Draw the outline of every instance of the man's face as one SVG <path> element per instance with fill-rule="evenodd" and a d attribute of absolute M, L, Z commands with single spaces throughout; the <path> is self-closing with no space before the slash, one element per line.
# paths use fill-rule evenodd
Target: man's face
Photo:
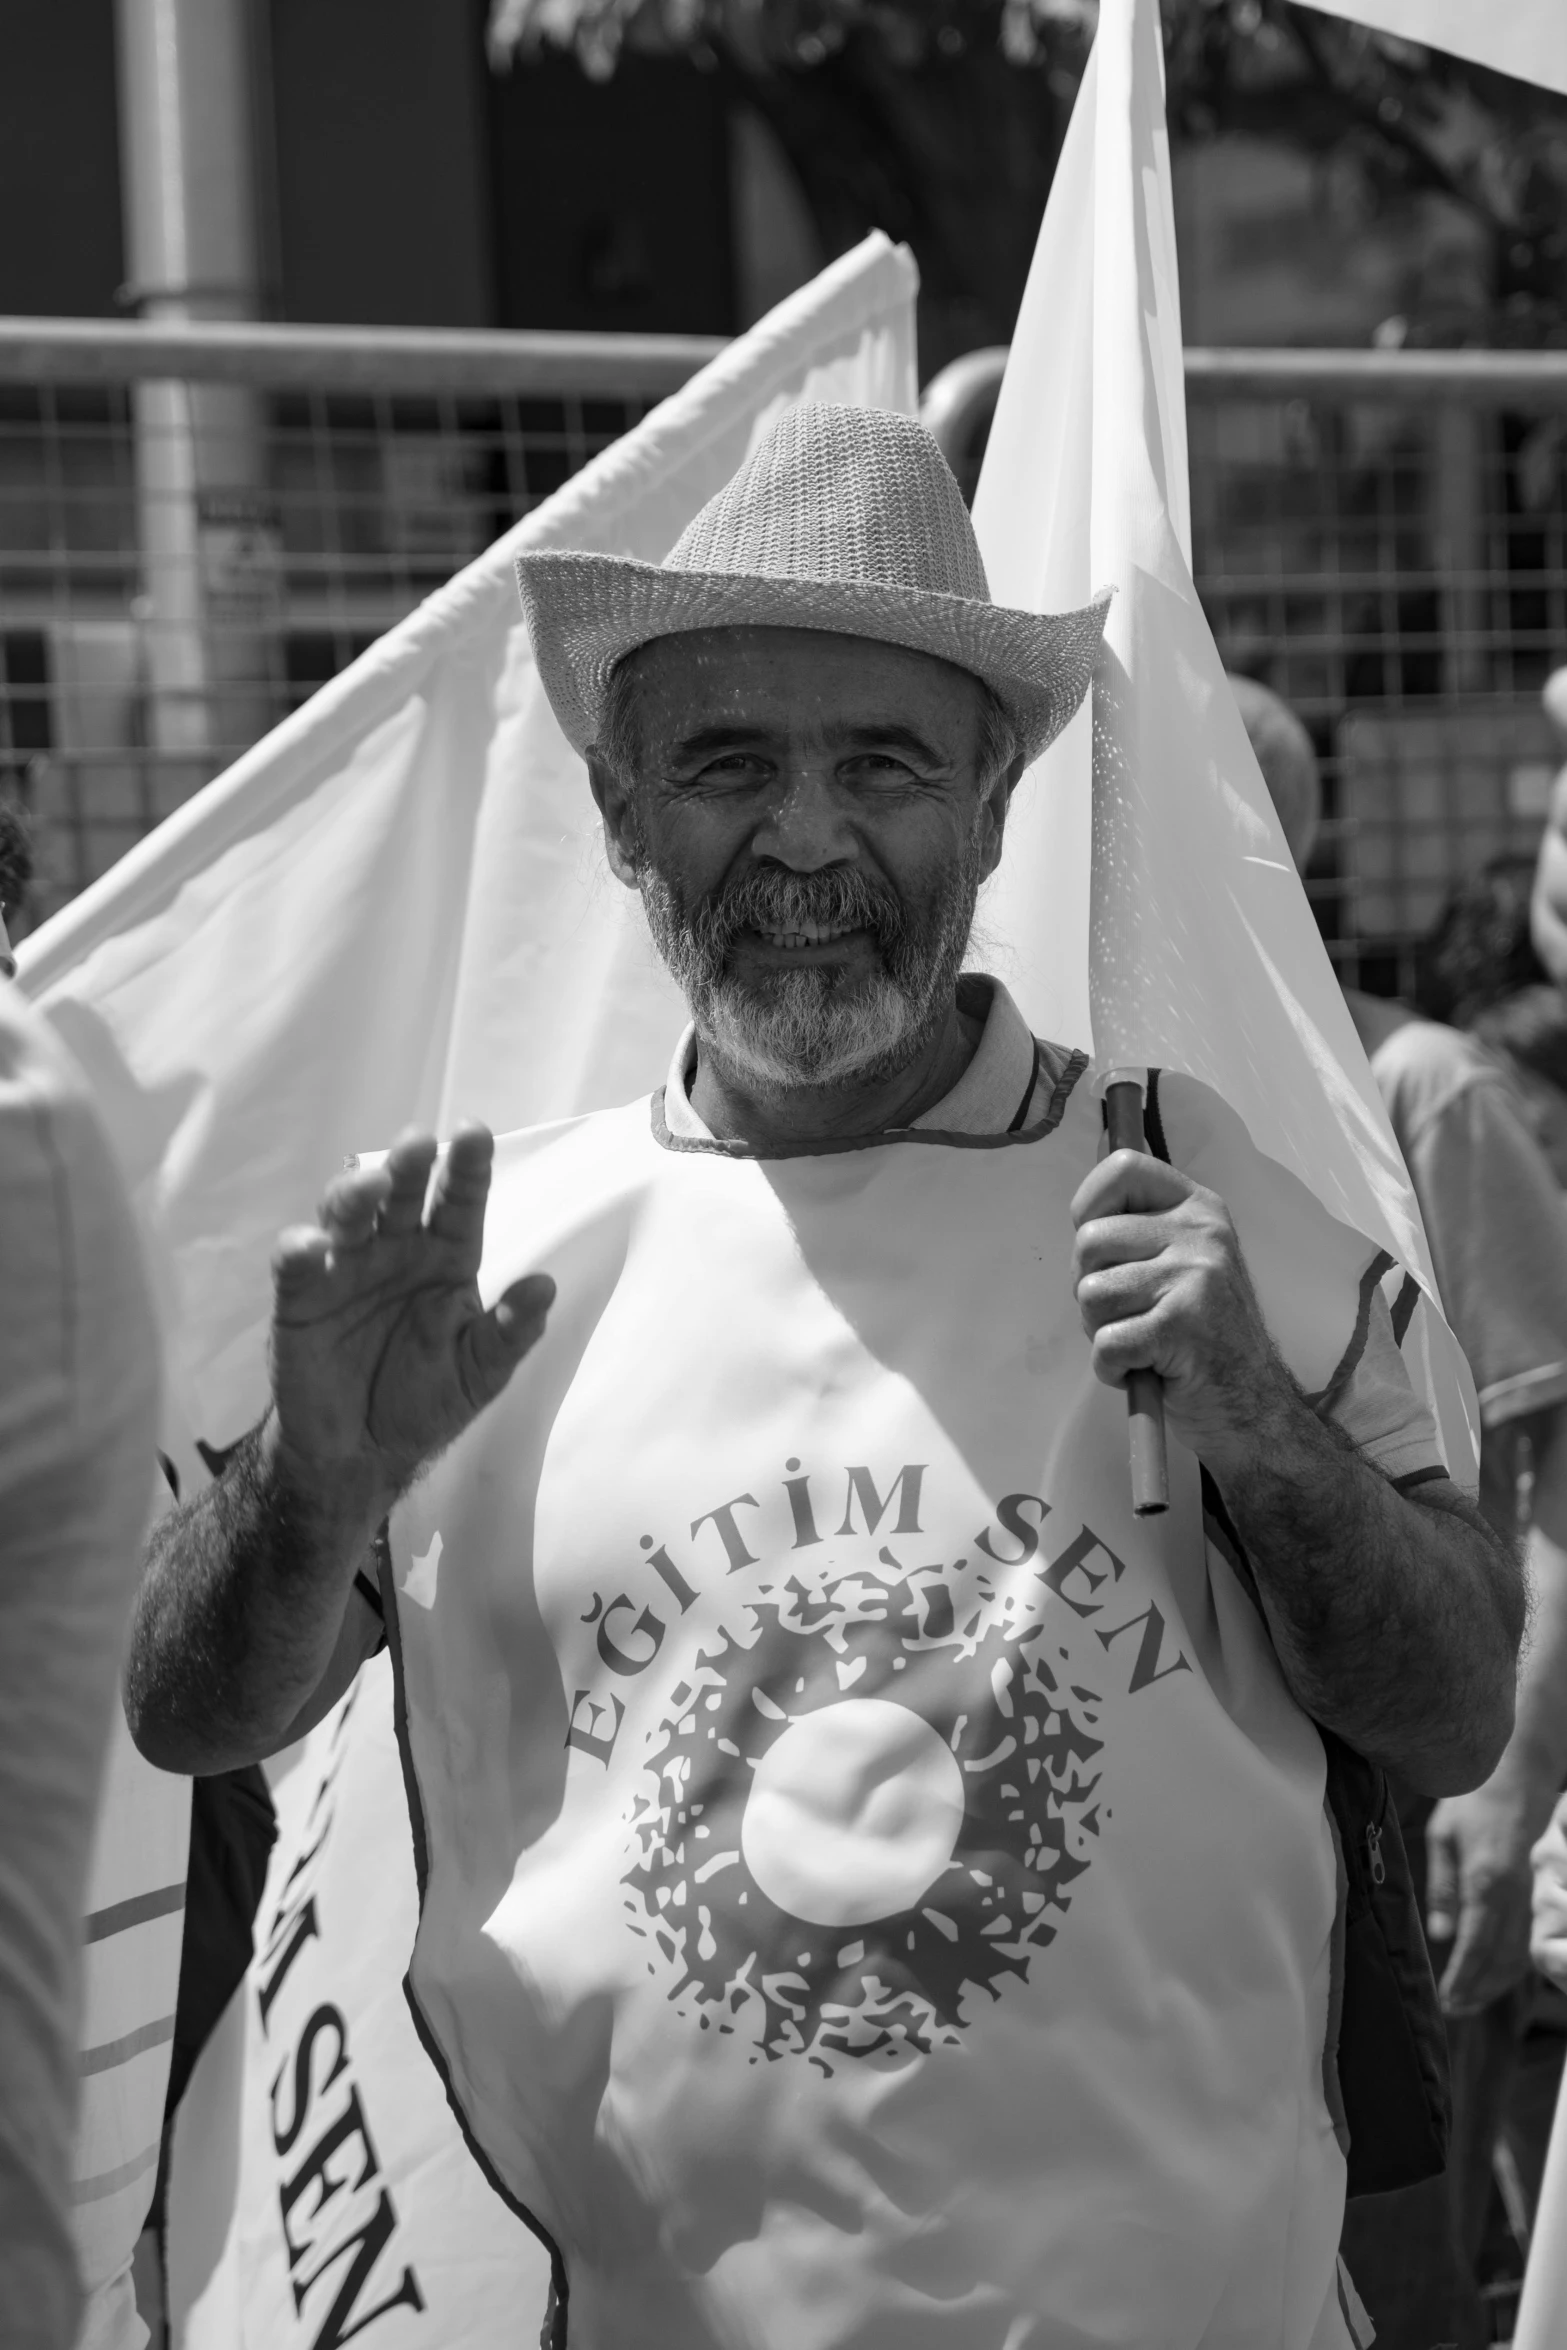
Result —
<path fill-rule="evenodd" d="M 744 1082 L 775 1090 L 890 1074 L 913 1058 L 947 1015 L 980 884 L 998 862 L 1012 769 L 983 775 L 983 694 L 974 678 L 942 661 L 894 646 L 821 632 L 756 627 L 716 630 L 657 640 L 633 656 L 634 774 L 616 772 L 595 752 L 589 762 L 614 870 L 641 891 L 658 948 L 688 997 L 703 1045 Z"/>

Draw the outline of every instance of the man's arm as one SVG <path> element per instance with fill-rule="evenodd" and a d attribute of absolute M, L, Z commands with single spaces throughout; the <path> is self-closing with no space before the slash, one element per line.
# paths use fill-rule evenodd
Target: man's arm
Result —
<path fill-rule="evenodd" d="M 1526 1557 L 1533 1615 L 1519 1673 L 1515 1730 L 1497 1767 L 1479 1789 L 1440 1802 L 1428 1826 L 1428 1925 L 1434 1940 L 1454 1942 L 1441 1984 L 1444 2004 L 1454 2013 L 1476 2012 L 1505 1993 L 1527 1970 L 1530 1921 L 1531 1847 L 1548 1827 L 1567 1772 L 1567 1405 L 1533 1420 L 1534 1484 Z"/>
<path fill-rule="evenodd" d="M 1255 1571 L 1263 1607 L 1286 1680 L 1305 1711 L 1424 1794 L 1449 1794 L 1473 1787 L 1493 1767 L 1511 1729 L 1515 1662 L 1525 1607 L 1516 1562 L 1473 1505 L 1445 1478 L 1401 1494 L 1341 1430 L 1319 1418 L 1298 1391 L 1256 1415 L 1254 1442 L 1209 1462 Z"/>
<path fill-rule="evenodd" d="M 1357 1749 L 1429 1794 L 1450 1794 L 1476 1786 L 1494 1768 L 1511 1732 L 1515 1665 L 1525 1608 L 1518 1560 L 1452 1484 L 1439 1479 L 1402 1495 L 1343 1433 L 1315 1413 L 1270 1341 L 1224 1203 L 1175 1169 L 1140 1154 L 1118 1152 L 1093 1171 L 1074 1200 L 1076 1293 L 1101 1379 L 1121 1387 L 1132 1369 L 1150 1366 L 1163 1378 L 1169 1428 L 1213 1473 L 1255 1571 L 1262 1605 L 1286 1679 L 1301 1706 Z"/>
<path fill-rule="evenodd" d="M 1374 1064 L 1420 1204 L 1445 1308 L 1476 1380 L 1482 1423 L 1480 1508 L 1495 1528 L 1512 1537 L 1517 1526 L 1516 1443 L 1519 1425 L 1529 1426 L 1535 1447 L 1535 1494 L 1526 1560 L 1534 1605 L 1533 1634 L 1521 1670 L 1516 1731 L 1502 1760 L 1481 1789 L 1440 1803 L 1427 1824 L 1428 1926 L 1445 1950 L 1441 1988 L 1450 2011 L 1465 2012 L 1497 1997 L 1525 1971 L 1529 1839 L 1542 1828 L 1561 1780 L 1562 1738 L 1567 1732 L 1567 1374 L 1567 1219 L 1560 1190 L 1510 1086 L 1465 1037 L 1419 1022 L 1403 1030 Z"/>
<path fill-rule="evenodd" d="M 525 1276 L 486 1312 L 476 1289 L 493 1147 L 486 1129 L 460 1131 L 432 1181 L 437 1149 L 429 1136 L 404 1136 L 379 1168 L 342 1174 L 329 1188 L 317 1223 L 284 1234 L 275 1253 L 271 1408 L 213 1485 L 155 1529 L 137 1602 L 126 1676 L 127 1717 L 139 1748 L 159 1767 L 196 1774 L 227 1770 L 277 1751 L 325 1715 L 375 1643 L 371 1611 L 352 1589 L 378 1529 L 409 1482 L 495 1398 L 541 1333 L 554 1288 L 546 1276 Z"/>
<path fill-rule="evenodd" d="M 304 1735 L 337 1701 L 381 1639 L 381 1621 L 356 1588 L 356 1571 L 374 1574 L 374 1557 L 355 1512 L 329 1512 L 281 1459 L 277 1416 L 272 1412 L 239 1442 L 218 1480 L 156 1526 L 147 1547 L 125 1674 L 126 1717 L 140 1750 L 160 1769 L 203 1776 L 264 1759 Z"/>
<path fill-rule="evenodd" d="M 1533 1917 L 1529 1955 L 1535 1967 L 1557 1987 L 1567 1992 L 1567 1794 L 1558 1801 L 1545 1832 L 1533 1848 Z"/>
<path fill-rule="evenodd" d="M 1535 948 L 1551 977 L 1559 984 L 1567 980 L 1567 767 L 1557 775 L 1552 791 L 1547 826 L 1541 841 L 1531 902 L 1531 930 Z"/>

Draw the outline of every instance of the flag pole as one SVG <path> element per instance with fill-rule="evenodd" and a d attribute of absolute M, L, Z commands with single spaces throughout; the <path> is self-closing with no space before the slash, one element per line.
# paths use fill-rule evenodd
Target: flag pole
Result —
<path fill-rule="evenodd" d="M 1151 1368 L 1131 1371 L 1126 1386 L 1133 1509 L 1138 1518 L 1160 1514 L 1168 1508 L 1169 1490 L 1162 1380 Z M 1144 1109 L 1146 1071 L 1116 1068 L 1107 1073 L 1104 1086 L 1109 1148 L 1146 1152 Z"/>

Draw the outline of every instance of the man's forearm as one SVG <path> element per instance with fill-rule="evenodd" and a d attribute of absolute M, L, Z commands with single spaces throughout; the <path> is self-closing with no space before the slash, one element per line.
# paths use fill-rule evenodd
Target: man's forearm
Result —
<path fill-rule="evenodd" d="M 1531 1827 L 1531 1836 L 1540 1833 L 1567 1775 L 1567 1410 L 1567 1406 L 1539 1418 L 1534 1427 L 1534 1473 L 1530 1528 L 1526 1553 L 1532 1615 L 1519 1669 L 1515 1728 L 1497 1772 L 1532 1792 L 1532 1809 L 1540 1814 Z"/>
<path fill-rule="evenodd" d="M 1231 1517 L 1249 1555 L 1283 1671 L 1301 1706 L 1361 1752 L 1391 1768 L 1426 1794 L 1457 1792 L 1477 1785 L 1494 1766 L 1510 1734 L 1516 1656 L 1524 1609 L 1522 1577 L 1508 1547 L 1446 1482 L 1403 1497 L 1343 1434 L 1299 1400 L 1274 1406 L 1224 1461 L 1212 1464 Z"/>
<path fill-rule="evenodd" d="M 1536 1416 L 1534 1510 L 1526 1552 L 1533 1601 L 1531 1627 L 1519 1669 L 1515 1727 L 1498 1764 L 1474 1792 L 1438 1803 L 1427 1825 L 1427 1919 L 1434 1941 L 1453 1943 L 1440 1983 L 1444 2003 L 1452 2013 L 1477 2013 L 1503 1994 L 1527 1972 L 1531 1848 L 1550 1820 L 1567 1761 L 1567 1414 L 1560 1408 Z M 1509 1429 L 1488 1434 L 1483 1456 L 1482 1503 L 1498 1527 L 1516 1522 L 1515 1454 Z"/>
<path fill-rule="evenodd" d="M 1532 1529 L 1526 1548 L 1532 1604 L 1530 1627 L 1519 1671 L 1515 1729 L 1500 1767 L 1542 1789 L 1544 1814 L 1547 1818 L 1567 1776 L 1567 1551 L 1537 1528 Z"/>
<path fill-rule="evenodd" d="M 137 1745 L 163 1769 L 203 1774 L 258 1759 L 282 1746 L 326 1675 L 339 1641 L 355 1572 L 384 1513 L 385 1496 L 340 1485 L 329 1494 L 309 1493 L 304 1477 L 293 1476 L 272 1414 L 237 1447 L 219 1479 L 154 1529 L 133 1621 L 125 1680 L 127 1716 Z"/>

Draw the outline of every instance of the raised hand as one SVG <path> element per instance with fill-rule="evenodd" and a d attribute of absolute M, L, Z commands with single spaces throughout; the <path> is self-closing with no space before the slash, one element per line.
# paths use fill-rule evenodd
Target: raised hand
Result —
<path fill-rule="evenodd" d="M 476 1287 L 493 1155 L 489 1129 L 473 1123 L 458 1130 L 431 1184 L 438 1146 L 428 1134 L 403 1134 L 378 1168 L 343 1172 L 328 1186 L 316 1223 L 282 1233 L 273 1257 L 275 1300 L 271 1344 L 274 1407 L 293 1484 L 347 1486 L 384 1513 L 399 1492 L 498 1395 L 542 1331 L 555 1286 L 547 1275 L 530 1275 L 513 1284 L 488 1311 Z"/>

